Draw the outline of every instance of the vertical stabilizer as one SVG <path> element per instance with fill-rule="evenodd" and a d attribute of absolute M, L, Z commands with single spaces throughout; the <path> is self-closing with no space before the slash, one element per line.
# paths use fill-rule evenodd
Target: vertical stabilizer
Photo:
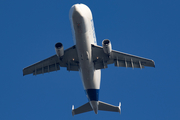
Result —
<path fill-rule="evenodd" d="M 90 104 L 92 108 L 96 115 L 98 112 L 98 105 L 99 101 L 90 101 Z"/>

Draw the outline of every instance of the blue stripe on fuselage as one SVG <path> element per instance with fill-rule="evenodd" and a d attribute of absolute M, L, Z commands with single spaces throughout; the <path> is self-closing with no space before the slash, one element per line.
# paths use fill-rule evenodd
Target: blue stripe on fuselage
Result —
<path fill-rule="evenodd" d="M 87 96 L 90 102 L 91 101 L 98 101 L 99 99 L 99 89 L 87 89 L 86 92 Z"/>

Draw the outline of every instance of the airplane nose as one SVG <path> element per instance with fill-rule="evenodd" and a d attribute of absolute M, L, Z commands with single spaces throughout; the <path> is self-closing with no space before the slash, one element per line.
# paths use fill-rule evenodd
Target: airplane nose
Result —
<path fill-rule="evenodd" d="M 69 13 L 69 18 L 72 19 L 74 19 L 72 18 L 76 16 L 80 18 L 80 19 L 85 17 L 91 20 L 92 19 L 92 15 L 91 11 L 88 6 L 87 6 L 83 4 L 76 4 L 72 6 Z"/>
<path fill-rule="evenodd" d="M 80 10 L 79 11 L 80 8 L 78 4 L 74 5 L 74 12 L 79 12 Z"/>
<path fill-rule="evenodd" d="M 71 14 L 72 18 L 74 16 L 81 16 L 82 18 L 82 13 L 81 6 L 79 4 L 75 4 L 71 9 Z"/>

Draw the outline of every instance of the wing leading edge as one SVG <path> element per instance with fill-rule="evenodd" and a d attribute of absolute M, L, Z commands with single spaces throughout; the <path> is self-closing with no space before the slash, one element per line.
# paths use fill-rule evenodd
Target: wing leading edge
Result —
<path fill-rule="evenodd" d="M 42 74 L 54 71 L 60 70 L 60 67 L 67 67 L 67 70 L 70 71 L 78 71 L 79 69 L 79 63 L 76 47 L 75 45 L 69 48 L 64 51 L 64 55 L 61 57 L 59 59 L 57 55 L 54 55 L 46 59 L 29 66 L 23 69 L 23 75 L 33 74 L 34 75 Z"/>
<path fill-rule="evenodd" d="M 102 69 L 107 68 L 108 63 L 109 64 L 113 64 L 113 62 L 115 66 L 120 67 L 126 67 L 137 68 L 141 68 L 141 69 L 145 67 L 145 66 L 150 67 L 155 67 L 155 64 L 153 60 L 148 59 L 133 55 L 117 51 L 113 50 L 112 51 L 110 55 L 110 56 L 104 53 L 103 48 L 103 47 L 95 45 L 92 45 L 92 50 L 93 58 L 95 69 Z"/>

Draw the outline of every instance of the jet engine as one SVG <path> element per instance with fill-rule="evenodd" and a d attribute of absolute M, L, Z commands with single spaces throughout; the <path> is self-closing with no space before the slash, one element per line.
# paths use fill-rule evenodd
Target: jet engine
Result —
<path fill-rule="evenodd" d="M 55 50 L 58 57 L 60 57 L 64 55 L 64 51 L 63 44 L 59 42 L 55 44 Z"/>
<path fill-rule="evenodd" d="M 112 50 L 112 48 L 110 40 L 106 39 L 105 38 L 102 42 L 102 44 L 104 52 L 105 53 L 109 55 L 110 55 L 110 54 Z"/>

